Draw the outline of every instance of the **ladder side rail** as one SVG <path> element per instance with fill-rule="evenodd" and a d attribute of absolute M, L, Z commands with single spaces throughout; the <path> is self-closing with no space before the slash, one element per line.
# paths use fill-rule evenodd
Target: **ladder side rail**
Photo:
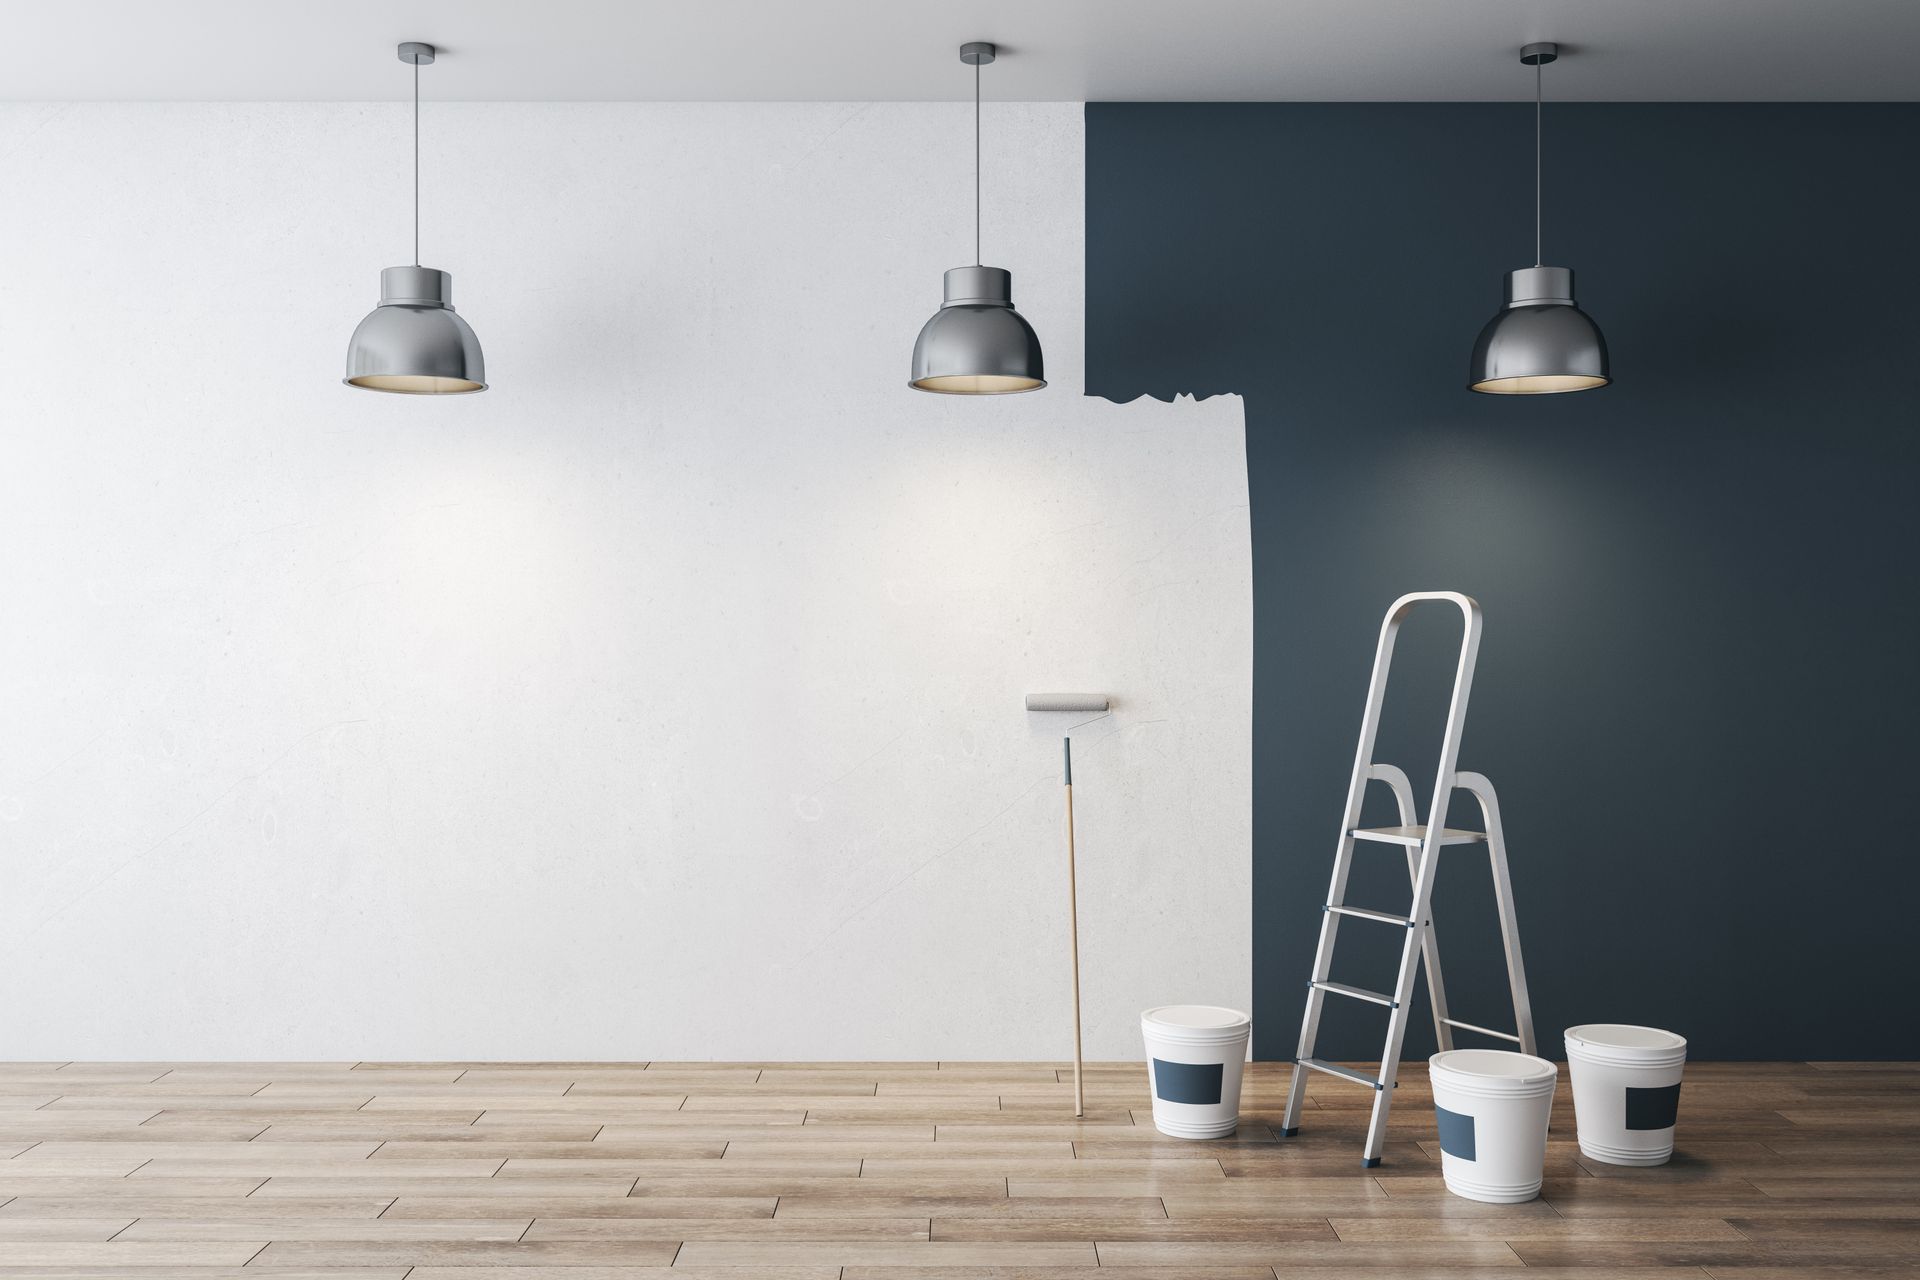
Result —
<path fill-rule="evenodd" d="M 1537 1047 L 1500 812 L 1496 793 L 1490 779 L 1479 773 L 1462 771 L 1457 774 L 1457 785 L 1474 795 L 1480 806 L 1484 823 L 1516 1026 L 1522 1052 L 1537 1056 Z"/>
<path fill-rule="evenodd" d="M 1326 904 L 1343 904 L 1354 841 L 1351 831 L 1358 826 L 1397 633 L 1414 597 L 1402 596 L 1389 611 L 1380 627 L 1344 814 Z M 1339 921 L 1337 913 L 1322 912 L 1322 921 L 1280 1135 L 1289 1137 L 1297 1129 L 1304 1100 L 1306 1072 L 1298 1062 L 1313 1056 L 1325 993 L 1317 984 L 1329 980 Z"/>
<path fill-rule="evenodd" d="M 1378 1090 L 1374 1102 L 1362 1162 L 1365 1167 L 1376 1167 L 1382 1157 L 1393 1093 L 1397 1085 L 1397 1076 L 1415 970 L 1420 962 L 1423 929 L 1411 928 L 1406 933 L 1380 1065 Z M 1429 918 L 1431 891 L 1438 863 L 1440 828 L 1429 823 L 1428 834 L 1419 851 L 1419 861 L 1414 876 L 1412 917 L 1417 921 Z"/>
<path fill-rule="evenodd" d="M 1423 918 L 1413 913 L 1410 906 L 1409 916 L 1415 922 L 1413 927 L 1423 932 L 1422 951 L 1438 1050 L 1445 1051 L 1453 1048 L 1452 1028 L 1439 959 L 1437 937 L 1430 912 Z M 1403 827 L 1417 826 L 1418 821 L 1410 779 L 1404 771 L 1393 765 L 1374 763 L 1369 774 L 1373 779 L 1386 782 L 1393 791 L 1399 810 Z M 1416 849 L 1410 845 L 1406 850 L 1411 895 L 1418 895 L 1418 858 Z"/>
<path fill-rule="evenodd" d="M 1390 609 L 1381 626 L 1377 643 L 1341 830 L 1343 842 L 1353 829 L 1359 826 L 1367 782 L 1373 775 L 1372 754 L 1376 741 L 1397 635 L 1406 615 L 1421 596 L 1402 596 Z"/>
<path fill-rule="evenodd" d="M 1421 965 L 1425 971 L 1437 1048 L 1440 1052 L 1453 1049 L 1452 1029 L 1440 965 L 1437 938 L 1430 901 L 1428 909 L 1423 915 L 1416 914 L 1413 930 L 1421 939 Z M 1419 863 L 1416 850 L 1410 847 L 1405 851 L 1411 892 L 1418 895 Z M 1408 999 L 1412 993 L 1409 983 Z"/>
<path fill-rule="evenodd" d="M 1419 865 L 1415 877 L 1413 919 L 1430 920 L 1432 888 L 1447 817 L 1481 633 L 1481 611 L 1477 603 L 1461 593 L 1444 592 L 1403 596 L 1388 619 L 1394 623 L 1421 599 L 1440 599 L 1455 604 L 1462 612 L 1464 625 L 1456 673 L 1435 781 L 1426 834 L 1421 847 Z M 1386 1126 L 1404 1038 L 1406 1006 L 1410 999 L 1419 946 L 1415 935 L 1425 931 L 1414 928 L 1405 943 L 1395 997 L 1397 1005 L 1390 1020 L 1381 1062 L 1380 1089 L 1376 1096 L 1362 1163 L 1370 1166 L 1379 1160 L 1386 1136 Z"/>
<path fill-rule="evenodd" d="M 1279 1137 L 1291 1137 L 1297 1132 L 1303 1107 L 1307 1072 L 1300 1064 L 1303 1059 L 1312 1058 L 1326 993 L 1321 986 L 1330 974 L 1339 916 L 1332 911 L 1323 911 L 1320 933 L 1298 1042 Z M 1349 835 L 1343 838 L 1336 855 L 1327 901 L 1331 904 L 1343 903 L 1346 884 L 1349 875 L 1354 841 Z"/>
<path fill-rule="evenodd" d="M 1455 678 L 1429 812 L 1427 845 L 1437 852 L 1440 836 L 1446 825 L 1449 803 L 1456 788 L 1456 769 L 1481 636 L 1482 616 L 1478 603 L 1459 593 L 1434 593 L 1458 605 L 1464 617 L 1463 634 Z"/>

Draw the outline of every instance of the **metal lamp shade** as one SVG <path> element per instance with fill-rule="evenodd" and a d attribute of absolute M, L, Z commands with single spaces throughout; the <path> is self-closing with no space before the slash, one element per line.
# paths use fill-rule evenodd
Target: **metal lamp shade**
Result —
<path fill-rule="evenodd" d="M 347 355 L 345 383 L 354 387 L 391 393 L 425 395 L 470 393 L 486 389 L 483 355 L 476 334 L 451 306 L 451 273 L 416 265 L 385 268 L 381 274 L 381 302 L 354 331 Z"/>
<path fill-rule="evenodd" d="M 974 265 L 952 269 L 944 274 L 944 304 L 921 330 L 913 351 L 911 388 L 942 394 L 973 395 L 1007 394 L 1034 390 L 1046 386 L 1041 345 L 1033 328 L 1014 310 L 1011 300 L 1011 275 L 1006 269 Z"/>
<path fill-rule="evenodd" d="M 1506 273 L 1506 305 L 1482 330 L 1473 349 L 1469 387 L 1476 392 L 1513 395 L 1546 394 L 1584 390 L 1608 385 L 1610 379 L 1606 341 L 1596 324 L 1573 301 L 1573 272 L 1568 268 L 1536 266 Z"/>

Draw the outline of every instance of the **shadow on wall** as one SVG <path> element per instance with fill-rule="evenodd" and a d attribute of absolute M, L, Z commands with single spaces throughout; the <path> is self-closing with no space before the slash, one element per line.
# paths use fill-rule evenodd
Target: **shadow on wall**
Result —
<path fill-rule="evenodd" d="M 1499 302 L 1501 273 L 1530 261 L 1530 111 L 1519 104 L 1090 104 L 1087 109 L 1087 392 L 1115 399 L 1237 392 L 1245 397 L 1255 587 L 1254 898 L 1256 1057 L 1291 1057 L 1376 631 L 1386 604 L 1405 590 L 1459 589 L 1481 600 L 1487 625 L 1461 763 L 1500 787 L 1541 1048 L 1558 1056 L 1560 1029 L 1585 1020 L 1626 1020 L 1674 1027 L 1702 1058 L 1920 1057 L 1920 1026 L 1900 1017 L 1888 949 L 1920 884 L 1920 866 L 1892 841 L 1853 840 L 1832 816 L 1908 794 L 1920 757 L 1903 721 L 1916 703 L 1912 572 L 1920 525 L 1911 490 L 1920 448 L 1905 371 L 1912 361 L 1914 262 L 1870 248 L 1903 244 L 1920 210 L 1915 170 L 1884 162 L 1920 133 L 1920 106 L 1585 104 L 1548 107 L 1547 261 L 1577 269 L 1579 296 L 1613 346 L 1615 385 L 1579 396 L 1478 397 L 1463 389 L 1472 337 Z M 1443 861 L 1435 914 L 1455 1017 L 1509 1025 L 1484 858 Z M 1431 776 L 1454 626 L 1417 617 L 1404 634 L 1377 758 Z M 1383 1018 L 1330 1009 L 1321 1056 L 1377 1058 Z M 1405 869 L 1386 855 L 1357 874 L 1352 902 L 1405 906 Z M 1391 945 L 1335 979 L 1374 986 L 1396 958 Z M 1431 1051 L 1417 1011 L 1407 1054 Z"/>

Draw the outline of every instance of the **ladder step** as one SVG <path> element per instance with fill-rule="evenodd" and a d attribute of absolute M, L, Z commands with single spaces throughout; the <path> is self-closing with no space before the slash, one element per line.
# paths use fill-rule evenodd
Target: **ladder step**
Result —
<path fill-rule="evenodd" d="M 1399 1008 L 1398 1002 L 1391 996 L 1365 989 L 1333 982 L 1309 982 L 1310 987 L 1327 992 L 1374 1003 L 1390 1008 Z"/>
<path fill-rule="evenodd" d="M 1388 913 L 1350 906 L 1329 904 L 1323 909 L 1327 912 L 1405 927 L 1413 927 L 1414 921 L 1409 918 Z"/>
<path fill-rule="evenodd" d="M 1355 829 L 1350 834 L 1357 839 L 1413 847 L 1418 847 L 1424 843 L 1428 828 L 1423 825 Z M 1451 845 L 1485 841 L 1485 833 L 1451 828 L 1443 828 L 1441 845 Z"/>
<path fill-rule="evenodd" d="M 1358 1071 L 1316 1058 L 1302 1058 L 1296 1060 L 1298 1065 L 1312 1070 L 1344 1078 L 1354 1082 L 1368 1086 L 1378 1091 L 1383 1087 L 1379 1080 Z"/>
<path fill-rule="evenodd" d="M 1448 1026 L 1507 1041 L 1517 1044 L 1524 1044 L 1520 1036 L 1494 1030 L 1458 1020 L 1449 1018 L 1441 1020 Z"/>

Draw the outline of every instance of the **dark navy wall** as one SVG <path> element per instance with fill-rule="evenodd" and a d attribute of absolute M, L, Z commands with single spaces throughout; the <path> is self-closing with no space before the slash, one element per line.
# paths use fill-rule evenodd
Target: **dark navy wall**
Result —
<path fill-rule="evenodd" d="M 1583 1020 L 1641 1021 L 1685 1033 L 1699 1057 L 1920 1057 L 1906 962 L 1920 880 L 1909 815 L 1919 796 L 1915 551 L 1920 551 L 1920 176 L 1920 106 L 1894 105 L 1548 105 L 1545 260 L 1576 269 L 1579 298 L 1610 339 L 1616 385 L 1581 395 L 1502 398 L 1463 390 L 1472 338 L 1499 303 L 1502 271 L 1531 263 L 1531 104 L 1090 104 L 1087 109 L 1087 390 L 1113 399 L 1232 392 L 1245 397 L 1255 592 L 1254 899 L 1256 1055 L 1291 1057 L 1376 632 L 1386 604 L 1405 590 L 1455 588 L 1481 600 L 1487 624 L 1461 765 L 1492 776 L 1505 810 L 1520 920 L 1543 1046 L 1559 1057 L 1559 1030 Z M 1483 856 L 1460 850 L 1443 862 L 1436 918 L 1455 1016 L 1508 1025 Z M 1457 622 L 1438 613 L 1409 627 L 1377 758 L 1408 766 L 1425 803 Z M 1349 923 L 1337 973 L 1350 982 L 1389 982 L 1392 933 Z M 1362 849 L 1354 900 L 1405 905 L 1405 870 L 1385 846 Z M 1330 1012 L 1328 1056 L 1378 1057 L 1380 1017 Z M 1408 1053 L 1431 1047 L 1417 1022 Z"/>

